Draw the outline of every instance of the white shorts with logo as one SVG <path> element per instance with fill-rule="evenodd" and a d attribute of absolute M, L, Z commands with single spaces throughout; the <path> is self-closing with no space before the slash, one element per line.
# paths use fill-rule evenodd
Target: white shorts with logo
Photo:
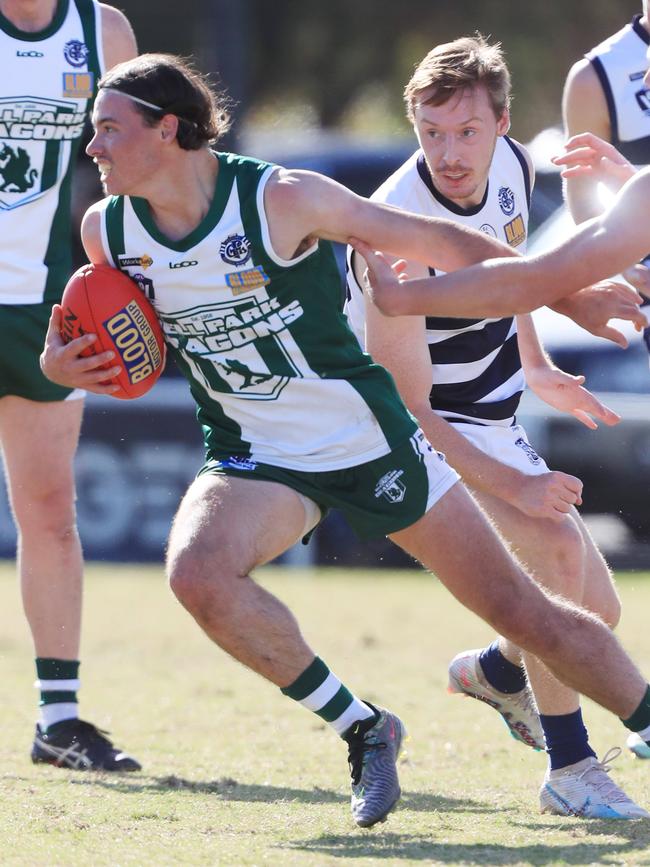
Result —
<path fill-rule="evenodd" d="M 470 442 L 484 453 L 506 465 L 514 468 L 527 475 L 534 476 L 549 472 L 549 468 L 542 457 L 541 458 L 530 444 L 525 430 L 521 425 L 515 424 L 510 427 L 502 427 L 495 425 L 486 425 L 456 423 L 452 426 L 465 436 Z"/>

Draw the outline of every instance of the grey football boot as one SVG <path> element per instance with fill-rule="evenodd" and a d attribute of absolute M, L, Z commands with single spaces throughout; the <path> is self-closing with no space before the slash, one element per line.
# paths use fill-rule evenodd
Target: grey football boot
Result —
<path fill-rule="evenodd" d="M 375 707 L 366 702 L 375 712 L 375 717 L 354 723 L 343 736 L 349 747 L 348 757 L 352 781 L 351 809 L 354 822 L 361 827 L 370 827 L 378 822 L 383 822 L 399 801 L 401 792 L 396 765 L 406 733 L 404 725 L 397 716 L 384 709 Z"/>

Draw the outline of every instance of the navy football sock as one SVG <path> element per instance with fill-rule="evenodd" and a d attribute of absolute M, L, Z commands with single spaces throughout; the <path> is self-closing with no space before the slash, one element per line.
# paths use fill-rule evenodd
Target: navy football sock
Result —
<path fill-rule="evenodd" d="M 527 681 L 524 668 L 509 661 L 500 651 L 498 641 L 494 642 L 479 653 L 479 663 L 485 677 L 489 684 L 502 693 L 512 694 L 520 691 L 526 687 Z"/>
<path fill-rule="evenodd" d="M 587 731 L 583 723 L 581 709 L 572 713 L 561 715 L 548 715 L 540 714 L 540 720 L 544 733 L 551 770 L 556 770 L 573 764 L 591 756 L 596 756 L 589 744 Z"/>

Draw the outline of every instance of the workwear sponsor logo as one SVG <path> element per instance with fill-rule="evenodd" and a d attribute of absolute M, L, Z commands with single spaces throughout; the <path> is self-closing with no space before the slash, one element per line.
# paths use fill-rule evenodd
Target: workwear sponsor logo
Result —
<path fill-rule="evenodd" d="M 504 225 L 504 231 L 507 241 L 510 246 L 518 246 L 526 240 L 526 229 L 524 221 L 520 213 L 515 218 L 508 223 Z"/>
<path fill-rule="evenodd" d="M 121 268 L 141 266 L 146 269 L 153 264 L 153 260 L 147 253 L 139 257 L 129 257 L 122 255 L 118 256 L 118 261 Z"/>

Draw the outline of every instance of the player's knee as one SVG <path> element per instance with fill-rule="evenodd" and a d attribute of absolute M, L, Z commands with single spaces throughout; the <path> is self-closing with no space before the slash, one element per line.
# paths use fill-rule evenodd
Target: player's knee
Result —
<path fill-rule="evenodd" d="M 575 601 L 581 601 L 584 590 L 585 544 L 581 533 L 574 520 L 568 517 L 554 527 L 546 550 L 547 566 L 547 574 L 554 576 L 547 584 L 551 590 Z"/>
<path fill-rule="evenodd" d="M 192 555 L 191 551 L 185 550 L 168 551 L 166 567 L 169 585 L 176 598 L 188 609 L 192 610 L 200 606 L 206 590 L 204 572 L 198 557 Z"/>
<path fill-rule="evenodd" d="M 212 618 L 216 617 L 227 611 L 231 595 L 229 588 L 232 583 L 229 579 L 230 571 L 226 562 L 222 561 L 211 552 L 203 552 L 194 545 L 185 548 L 168 551 L 166 568 L 170 587 L 177 599 L 198 619 L 202 619 L 203 615 L 209 611 Z"/>
<path fill-rule="evenodd" d="M 595 547 L 591 547 L 585 570 L 585 591 L 583 599 L 584 607 L 596 613 L 612 630 L 618 625 L 621 615 L 621 602 L 609 568 L 603 557 Z"/>
<path fill-rule="evenodd" d="M 17 526 L 24 539 L 37 535 L 41 540 L 45 538 L 64 541 L 76 536 L 76 517 L 74 503 L 74 490 L 71 485 L 63 484 L 31 495 L 14 497 L 13 510 Z"/>

